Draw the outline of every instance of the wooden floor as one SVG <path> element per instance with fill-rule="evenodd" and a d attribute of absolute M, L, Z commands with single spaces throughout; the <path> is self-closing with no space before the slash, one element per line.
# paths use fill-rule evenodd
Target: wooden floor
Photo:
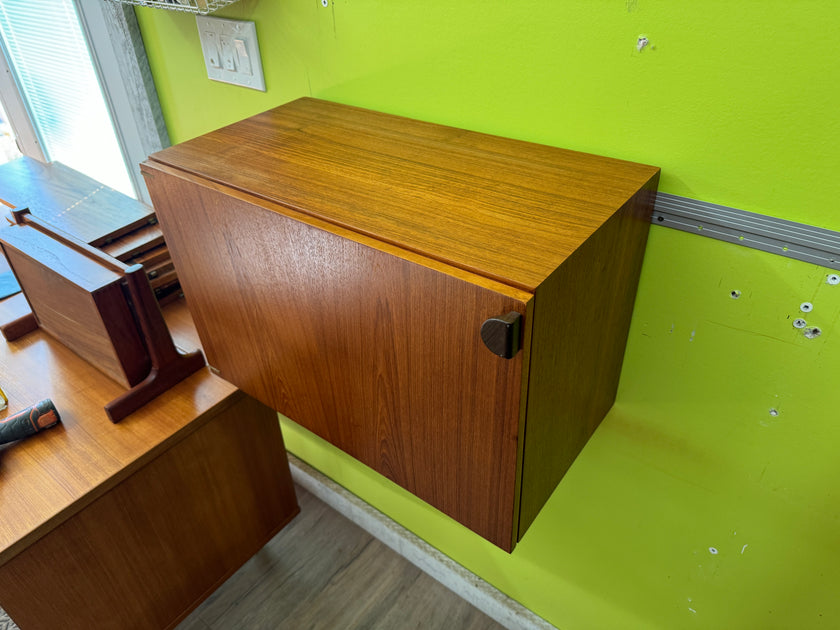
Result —
<path fill-rule="evenodd" d="M 502 627 L 315 497 L 298 486 L 297 491 L 301 509 L 300 515 L 247 563 L 179 626 L 177 630 L 200 630 L 230 628 L 308 630 L 401 630 L 405 629 L 498 630 Z"/>
<path fill-rule="evenodd" d="M 178 630 L 238 629 L 305 630 L 411 630 L 504 630 L 501 626 L 303 489 L 298 486 L 297 491 L 302 513 L 178 626 Z M 17 630 L 17 626 L 0 610 L 0 630 Z"/>

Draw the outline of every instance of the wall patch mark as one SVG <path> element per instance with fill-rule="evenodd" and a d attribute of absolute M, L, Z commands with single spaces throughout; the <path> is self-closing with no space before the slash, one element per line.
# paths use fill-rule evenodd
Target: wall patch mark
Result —
<path fill-rule="evenodd" d="M 819 337 L 822 332 L 820 328 L 816 327 L 804 328 L 804 336 L 809 339 L 813 339 Z"/>

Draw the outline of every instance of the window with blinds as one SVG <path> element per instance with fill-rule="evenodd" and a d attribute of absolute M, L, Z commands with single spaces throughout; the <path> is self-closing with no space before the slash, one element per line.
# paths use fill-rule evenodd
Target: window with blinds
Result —
<path fill-rule="evenodd" d="M 128 195 L 136 197 L 80 24 L 73 0 L 0 0 L 0 38 L 19 90 L 48 160 L 60 162 Z"/>

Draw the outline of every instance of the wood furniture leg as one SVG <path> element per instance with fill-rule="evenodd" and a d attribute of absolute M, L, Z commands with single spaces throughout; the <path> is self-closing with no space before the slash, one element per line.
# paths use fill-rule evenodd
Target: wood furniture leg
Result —
<path fill-rule="evenodd" d="M 13 341 L 33 331 L 39 327 L 35 315 L 31 312 L 0 326 L 0 331 L 6 341 Z"/>
<path fill-rule="evenodd" d="M 105 410 L 111 422 L 117 422 L 204 366 L 205 362 L 203 354 L 199 349 L 187 354 L 181 354 L 174 345 L 165 322 L 142 265 L 133 265 L 127 269 L 125 277 L 129 293 L 132 299 L 137 320 L 143 335 L 152 366 L 148 376 L 124 394 L 106 404 Z"/>

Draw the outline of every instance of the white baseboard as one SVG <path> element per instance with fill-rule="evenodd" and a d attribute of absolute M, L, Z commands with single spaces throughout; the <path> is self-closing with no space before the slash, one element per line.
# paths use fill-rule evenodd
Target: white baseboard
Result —
<path fill-rule="evenodd" d="M 557 630 L 554 626 L 463 567 L 394 521 L 290 453 L 289 458 L 293 478 L 296 483 L 395 551 L 420 569 L 509 630 Z"/>

